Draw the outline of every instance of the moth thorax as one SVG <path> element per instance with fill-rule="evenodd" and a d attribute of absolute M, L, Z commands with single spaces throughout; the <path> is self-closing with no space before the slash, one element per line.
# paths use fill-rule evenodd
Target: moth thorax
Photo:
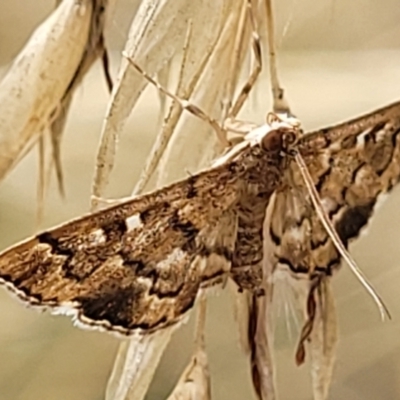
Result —
<path fill-rule="evenodd" d="M 271 130 L 263 137 L 261 141 L 261 145 L 263 149 L 264 150 L 268 152 L 278 152 L 282 150 L 283 140 L 282 142 L 283 137 L 283 133 L 282 130 L 278 129 L 276 129 Z"/>
<path fill-rule="evenodd" d="M 265 151 L 274 152 L 288 151 L 297 140 L 297 135 L 295 131 L 291 129 L 283 128 L 271 130 L 268 134 L 264 136 L 261 142 L 262 146 Z"/>

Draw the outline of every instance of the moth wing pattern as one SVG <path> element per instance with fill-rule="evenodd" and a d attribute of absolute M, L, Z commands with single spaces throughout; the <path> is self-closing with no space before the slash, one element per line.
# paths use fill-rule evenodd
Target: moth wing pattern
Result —
<path fill-rule="evenodd" d="M 236 228 L 236 215 L 232 205 L 236 202 L 238 194 L 238 177 L 231 165 L 208 170 L 154 192 L 77 219 L 42 233 L 3 252 L 0 256 L 0 280 L 20 298 L 34 306 L 50 307 L 54 312 L 70 314 L 79 322 L 86 326 L 114 331 L 126 335 L 138 332 L 149 332 L 178 322 L 193 305 L 202 286 L 206 287 L 217 281 L 229 270 Z M 208 267 L 208 260 L 212 260 L 212 267 Z"/>
<path fill-rule="evenodd" d="M 390 191 L 400 178 L 400 102 L 383 109 L 340 125 L 307 134 L 300 139 L 299 150 L 306 163 L 325 210 L 343 242 L 347 247 L 349 241 L 356 238 L 371 216 L 379 197 Z M 298 277 L 315 273 L 324 273 L 330 276 L 340 263 L 340 256 L 316 213 L 298 168 L 293 160 L 285 171 L 284 185 L 277 192 L 268 234 L 271 243 L 275 248 L 272 262 L 276 265 L 282 264 Z"/>
<path fill-rule="evenodd" d="M 305 161 L 324 208 L 345 246 L 358 236 L 360 232 L 367 224 L 379 199 L 393 188 L 400 178 L 400 102 L 389 106 L 351 121 L 304 135 L 299 141 L 298 149 Z M 311 340 L 310 349 L 313 367 L 317 358 L 323 367 L 321 374 L 313 373 L 313 387 L 326 395 L 333 367 L 334 350 L 329 351 L 330 357 L 318 354 L 319 342 L 325 343 L 325 348 L 334 349 L 336 345 L 336 318 L 333 300 L 330 290 L 330 277 L 340 267 L 341 256 L 323 226 L 313 206 L 297 165 L 291 160 L 285 171 L 284 183 L 274 196 L 274 201 L 270 201 L 270 218 L 266 231 L 267 261 L 272 268 L 274 285 L 284 285 L 284 290 L 292 290 L 306 324 L 312 322 L 313 326 L 308 335 L 301 338 L 296 356 L 298 364 L 303 361 L 304 355 L 299 354 L 299 349 L 303 349 L 306 341 Z M 322 321 L 328 321 L 332 334 L 324 339 L 319 331 L 321 327 L 327 325 Z M 310 293 L 316 282 L 323 282 L 323 288 L 315 288 L 314 294 Z M 314 315 L 310 316 L 310 295 L 315 306 Z M 322 307 L 323 303 L 331 306 Z M 310 321 L 310 317 L 318 320 Z"/>

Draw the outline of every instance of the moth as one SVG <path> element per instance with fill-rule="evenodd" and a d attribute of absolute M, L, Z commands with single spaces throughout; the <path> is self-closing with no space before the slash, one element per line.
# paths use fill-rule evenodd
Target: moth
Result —
<path fill-rule="evenodd" d="M 39 234 L 2 252 L 0 256 L 0 281 L 21 299 L 32 305 L 71 315 L 83 325 L 128 335 L 151 332 L 179 322 L 193 306 L 201 289 L 223 282 L 228 278 L 233 279 L 241 291 L 248 290 L 262 296 L 263 266 L 263 241 L 269 242 L 269 256 L 274 269 L 285 267 L 295 276 L 313 280 L 318 276 L 330 276 L 339 267 L 341 256 L 318 216 L 294 158 L 294 153 L 302 156 L 324 208 L 343 243 L 347 246 L 368 222 L 379 196 L 391 190 L 400 178 L 400 102 L 351 121 L 303 135 L 299 124 L 274 119 L 248 133 L 243 142 L 235 146 L 209 169 L 153 192 L 79 218 Z M 274 200 L 268 228 L 263 230 L 265 215 L 272 195 Z"/>
<path fill-rule="evenodd" d="M 346 247 L 367 223 L 380 196 L 390 191 L 400 178 L 400 102 L 347 122 L 304 135 L 297 120 L 276 118 L 272 113 L 265 124 L 251 130 L 242 141 L 227 152 L 208 169 L 148 194 L 142 195 L 92 214 L 87 215 L 41 233 L 0 253 L 0 281 L 22 300 L 36 307 L 48 308 L 53 312 L 71 315 L 79 326 L 114 332 L 123 336 L 147 334 L 177 324 L 186 317 L 202 290 L 233 280 L 240 291 L 251 293 L 256 299 L 265 297 L 265 258 L 272 273 L 284 270 L 296 280 L 305 283 L 309 290 L 307 303 L 308 320 L 303 329 L 296 358 L 300 364 L 304 358 L 304 344 L 311 335 L 317 308 L 315 295 L 339 267 L 342 254 L 320 217 L 312 199 L 312 191 L 304 176 L 304 167 L 323 209 L 329 218 L 340 240 Z M 253 376 L 257 392 L 262 391 L 257 386 L 257 376 Z"/>

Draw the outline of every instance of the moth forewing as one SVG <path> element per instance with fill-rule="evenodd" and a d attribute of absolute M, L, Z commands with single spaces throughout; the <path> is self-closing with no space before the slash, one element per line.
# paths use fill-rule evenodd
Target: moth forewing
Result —
<path fill-rule="evenodd" d="M 307 134 L 300 138 L 296 146 L 303 159 L 324 210 L 329 216 L 342 242 L 347 246 L 349 240 L 357 236 L 361 228 L 366 224 L 378 197 L 392 188 L 399 178 L 400 173 L 398 133 L 400 126 L 400 103 L 394 104 L 348 122 Z M 283 236 L 274 237 L 276 242 L 284 243 L 288 241 L 293 243 L 282 244 L 288 249 L 284 250 L 290 257 L 291 270 L 307 270 L 306 266 L 300 262 L 301 258 L 288 250 L 292 246 L 298 241 L 306 240 L 309 244 L 303 248 L 308 249 L 317 261 L 318 243 L 327 251 L 327 234 L 315 212 L 315 208 L 311 206 L 310 192 L 297 165 L 292 161 L 287 169 L 283 183 L 282 190 L 278 191 L 278 207 L 282 210 L 277 212 L 272 227 L 281 232 L 286 232 Z M 318 265 L 307 267 L 314 271 Z M 334 255 L 338 252 L 333 250 L 330 254 Z M 296 248 L 302 248 L 299 243 Z M 318 240 L 314 235 L 318 234 Z"/>
<path fill-rule="evenodd" d="M 76 219 L 42 233 L 5 251 L 0 254 L 0 279 L 22 299 L 33 305 L 69 310 L 84 324 L 129 335 L 135 332 L 153 331 L 175 323 L 192 307 L 201 288 L 221 280 L 229 271 L 231 261 L 236 259 L 237 272 L 244 266 L 237 263 L 243 256 L 236 234 L 237 216 L 239 217 L 239 230 L 250 222 L 242 216 L 252 210 L 248 206 L 259 208 L 263 218 L 263 209 L 256 205 L 265 202 L 279 183 L 280 154 L 283 136 L 288 130 L 277 125 L 268 134 L 259 137 L 229 161 L 149 194 L 140 196 L 105 209 Z M 127 224 L 133 217 L 136 223 Z"/>
<path fill-rule="evenodd" d="M 390 190 L 400 179 L 400 143 L 398 137 L 400 130 L 400 102 L 388 106 L 353 120 L 301 136 L 294 150 L 303 157 L 307 171 L 319 199 L 319 205 L 328 216 L 334 228 L 345 247 L 358 235 L 361 229 L 367 225 L 379 197 Z M 269 211 L 270 220 L 265 231 L 268 249 L 267 256 L 274 269 L 276 277 L 286 271 L 287 291 L 291 287 L 294 292 L 311 292 L 322 301 L 316 302 L 310 298 L 307 311 L 307 301 L 303 299 L 300 304 L 308 320 L 308 331 L 303 330 L 302 341 L 311 340 L 313 386 L 315 398 L 326 399 L 334 364 L 336 341 L 336 319 L 332 296 L 329 286 L 329 277 L 338 270 L 342 256 L 321 221 L 311 199 L 310 189 L 304 180 L 297 164 L 293 160 L 288 162 L 281 186 L 275 193 L 275 199 Z M 320 289 L 313 287 L 316 278 L 323 282 Z M 297 360 L 301 361 L 304 356 L 304 344 Z"/>
<path fill-rule="evenodd" d="M 202 281 L 202 266 L 197 262 L 190 268 L 197 254 L 196 238 L 208 224 L 230 207 L 237 198 L 237 175 L 224 167 L 200 174 L 161 190 L 70 222 L 43 233 L 0 254 L 0 278 L 24 300 L 34 305 L 77 308 L 81 320 L 85 323 L 128 334 L 136 330 L 151 330 L 173 323 L 192 306 Z M 131 230 L 127 229 L 126 218 L 138 213 L 142 224 Z M 209 202 L 209 194 L 213 192 L 213 199 Z M 202 249 L 202 251 L 212 253 L 212 249 Z"/>

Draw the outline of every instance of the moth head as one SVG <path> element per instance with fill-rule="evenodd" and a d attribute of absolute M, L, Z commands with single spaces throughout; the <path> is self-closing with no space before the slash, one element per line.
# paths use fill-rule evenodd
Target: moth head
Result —
<path fill-rule="evenodd" d="M 264 150 L 270 151 L 287 152 L 297 141 L 301 132 L 299 120 L 288 116 L 279 115 L 275 113 L 269 113 L 267 116 L 267 125 L 269 129 L 261 139 L 261 145 Z"/>

